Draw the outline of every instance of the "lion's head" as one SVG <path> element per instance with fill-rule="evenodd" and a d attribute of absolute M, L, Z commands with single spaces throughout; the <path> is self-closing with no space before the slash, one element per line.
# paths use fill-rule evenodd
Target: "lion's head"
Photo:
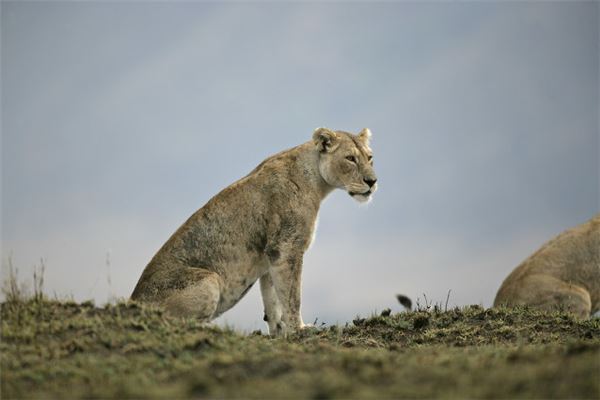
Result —
<path fill-rule="evenodd" d="M 357 135 L 341 131 L 334 131 L 327 128 L 317 128 L 313 134 L 313 140 L 319 152 L 319 170 L 324 180 L 331 186 L 345 190 L 356 200 L 360 202 L 367 202 L 371 199 L 371 195 L 377 190 L 377 179 L 373 167 L 372 151 L 369 146 L 371 132 L 367 127 Z"/>

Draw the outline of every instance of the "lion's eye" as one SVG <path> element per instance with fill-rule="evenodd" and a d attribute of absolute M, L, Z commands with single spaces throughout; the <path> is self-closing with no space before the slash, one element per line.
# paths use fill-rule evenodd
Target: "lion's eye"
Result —
<path fill-rule="evenodd" d="M 351 162 L 356 163 L 356 158 L 353 156 L 347 156 L 346 159 Z"/>
<path fill-rule="evenodd" d="M 368 157 L 368 162 L 371 163 L 373 162 L 373 158 L 370 154 Z"/>

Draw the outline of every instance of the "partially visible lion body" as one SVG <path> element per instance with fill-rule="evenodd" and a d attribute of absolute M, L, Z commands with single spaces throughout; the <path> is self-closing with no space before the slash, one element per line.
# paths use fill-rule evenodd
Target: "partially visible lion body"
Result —
<path fill-rule="evenodd" d="M 271 334 L 284 334 L 304 326 L 300 313 L 301 272 L 304 253 L 312 240 L 321 201 L 335 188 L 344 189 L 358 201 L 368 201 L 376 186 L 369 145 L 370 131 L 365 128 L 359 135 L 319 128 L 313 134 L 312 140 L 266 159 L 245 177 L 227 187 L 191 216 L 160 249 L 144 270 L 131 296 L 133 300 L 161 305 L 172 315 L 197 318 L 206 321 L 212 320 L 235 305 L 259 278 L 265 315 Z"/>
<path fill-rule="evenodd" d="M 535 253 L 528 258 L 521 264 L 505 279 L 496 296 L 493 306 L 508 305 L 529 305 L 547 310 L 560 309 L 569 311 L 581 318 L 586 318 L 600 310 L 600 213 L 585 223 L 565 231 L 545 244 Z"/>

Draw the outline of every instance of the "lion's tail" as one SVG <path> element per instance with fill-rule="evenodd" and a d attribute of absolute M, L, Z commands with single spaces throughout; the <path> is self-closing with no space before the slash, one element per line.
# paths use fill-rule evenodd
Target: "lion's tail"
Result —
<path fill-rule="evenodd" d="M 397 294 L 396 297 L 400 304 L 405 307 L 408 311 L 412 310 L 412 301 L 409 297 L 402 294 Z"/>

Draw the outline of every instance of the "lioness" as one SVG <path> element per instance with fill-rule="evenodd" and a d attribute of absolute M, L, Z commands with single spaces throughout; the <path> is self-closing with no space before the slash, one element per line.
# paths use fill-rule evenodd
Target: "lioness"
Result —
<path fill-rule="evenodd" d="M 560 309 L 569 311 L 581 318 L 586 318 L 600 310 L 600 213 L 586 223 L 565 231 L 545 244 L 535 253 L 528 258 L 521 264 L 505 279 L 496 296 L 493 306 L 508 305 L 529 305 L 542 309 Z"/>
<path fill-rule="evenodd" d="M 335 188 L 343 189 L 359 202 L 368 202 L 378 187 L 369 142 L 372 133 L 366 127 L 358 135 L 319 127 L 313 132 L 312 140 L 268 158 L 258 165 L 250 174 L 227 187 L 191 216 L 168 240 L 145 268 L 131 296 L 133 300 L 161 305 L 172 315 L 197 318 L 206 321 L 212 320 L 235 305 L 259 278 L 266 322 L 271 335 L 286 334 L 305 326 L 300 314 L 301 292 L 301 275 L 303 256 L 312 239 L 321 201 Z"/>

